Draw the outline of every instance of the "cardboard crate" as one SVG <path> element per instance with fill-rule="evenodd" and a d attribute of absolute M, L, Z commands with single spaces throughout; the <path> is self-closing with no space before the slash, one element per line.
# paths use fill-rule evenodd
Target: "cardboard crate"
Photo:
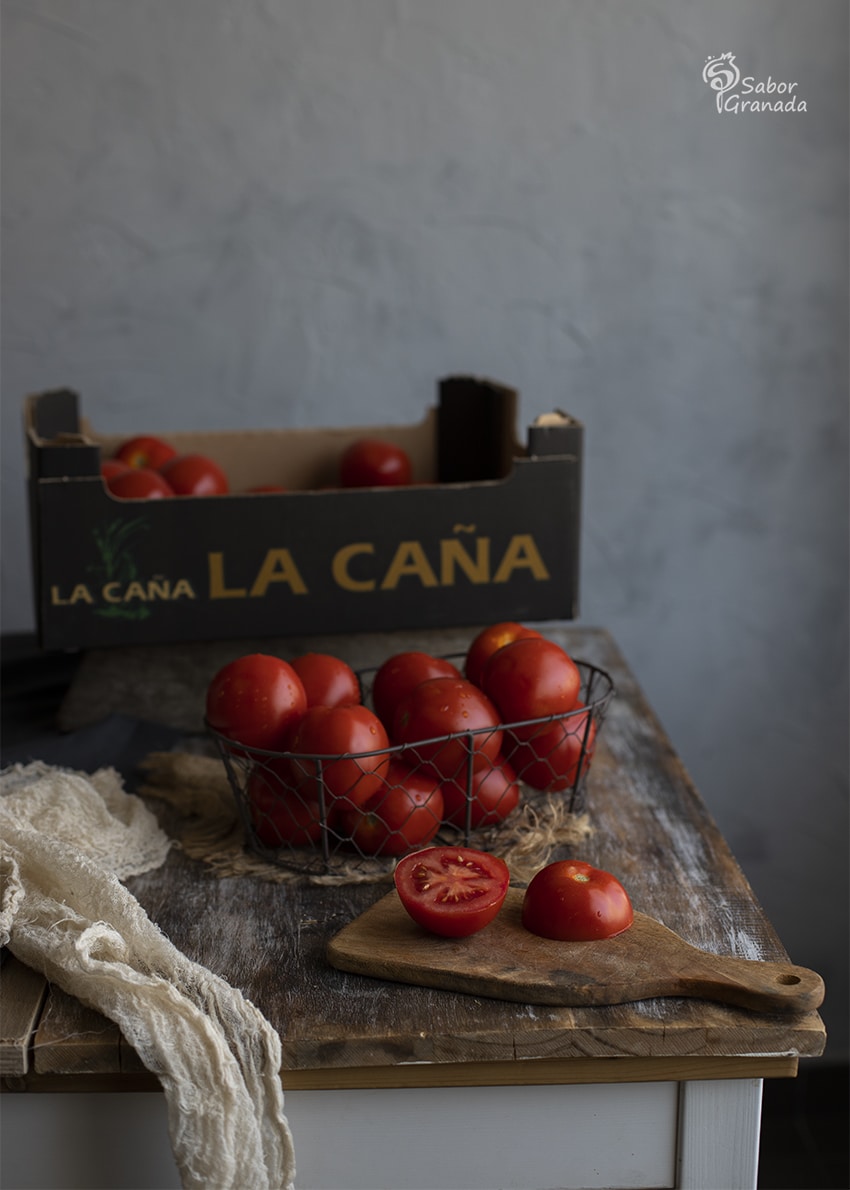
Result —
<path fill-rule="evenodd" d="M 438 384 L 438 402 L 417 425 L 162 434 L 180 452 L 205 452 L 222 466 L 230 479 L 231 495 L 154 500 L 118 500 L 106 490 L 99 467 L 130 434 L 109 437 L 95 433 L 81 417 L 77 393 L 60 389 L 29 397 L 25 406 L 34 571 L 40 642 L 43 648 L 78 648 L 236 638 L 473 625 L 505 619 L 525 621 L 575 618 L 577 611 L 583 426 L 563 412 L 546 415 L 529 428 L 525 447 L 515 439 L 516 393 L 500 384 L 469 377 L 449 377 Z M 381 437 L 404 446 L 414 462 L 414 484 L 403 488 L 333 490 L 339 457 L 346 445 L 361 436 Z M 247 487 L 274 482 L 287 486 L 286 493 L 246 493 Z"/>

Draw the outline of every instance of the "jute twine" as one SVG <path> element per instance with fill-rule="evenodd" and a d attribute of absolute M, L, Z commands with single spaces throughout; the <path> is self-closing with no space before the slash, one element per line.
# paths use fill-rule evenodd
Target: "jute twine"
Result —
<path fill-rule="evenodd" d="M 171 810 L 169 829 L 186 855 L 207 865 L 219 877 L 253 876 L 270 882 L 327 885 L 391 882 L 395 860 L 334 857 L 333 871 L 325 872 L 297 870 L 274 863 L 248 850 L 236 803 L 220 759 L 183 752 L 150 753 L 143 764 L 145 783 L 139 791 L 142 796 L 165 802 Z M 475 832 L 475 846 L 502 857 L 508 865 L 514 883 L 525 884 L 550 859 L 558 848 L 578 843 L 593 833 L 588 814 L 570 814 L 562 797 L 536 794 L 525 798 L 519 809 L 502 824 Z"/>

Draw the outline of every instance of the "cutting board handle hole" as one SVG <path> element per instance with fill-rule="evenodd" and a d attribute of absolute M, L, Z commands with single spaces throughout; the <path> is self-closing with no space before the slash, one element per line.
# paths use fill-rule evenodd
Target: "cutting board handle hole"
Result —
<path fill-rule="evenodd" d="M 780 984 L 789 986 L 801 983 L 801 977 L 793 974 L 784 974 L 777 977 L 777 982 Z"/>

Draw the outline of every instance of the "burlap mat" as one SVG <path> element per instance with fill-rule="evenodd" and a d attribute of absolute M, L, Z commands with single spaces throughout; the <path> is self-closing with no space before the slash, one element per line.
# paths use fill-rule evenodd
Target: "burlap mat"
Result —
<path fill-rule="evenodd" d="M 390 882 L 395 861 L 387 859 L 334 858 L 332 870 L 322 872 L 303 870 L 315 866 L 315 855 L 305 854 L 303 865 L 299 865 L 297 851 L 286 855 L 291 867 L 269 861 L 247 849 L 242 825 L 224 767 L 219 759 L 182 752 L 151 752 L 141 766 L 146 780 L 139 790 L 140 795 L 166 803 L 172 811 L 167 828 L 187 855 L 205 864 L 219 877 L 251 876 L 279 883 L 299 882 L 322 885 Z M 588 814 L 569 814 L 563 798 L 537 795 L 526 798 L 520 809 L 501 825 L 476 832 L 473 845 L 502 857 L 509 866 L 514 884 L 526 884 L 540 867 L 544 866 L 558 848 L 578 843 L 593 833 Z"/>

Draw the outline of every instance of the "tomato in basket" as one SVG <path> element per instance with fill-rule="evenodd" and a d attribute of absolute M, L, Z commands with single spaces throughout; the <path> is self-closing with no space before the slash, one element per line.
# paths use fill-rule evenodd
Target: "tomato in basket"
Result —
<path fill-rule="evenodd" d="M 498 709 L 504 723 L 509 724 L 567 713 L 575 707 L 580 694 L 581 674 L 573 659 L 556 643 L 542 637 L 519 638 L 495 652 L 486 663 L 482 678 L 482 688 Z M 534 733 L 534 726 L 516 729 L 517 737 Z"/>
<path fill-rule="evenodd" d="M 443 783 L 443 793 L 446 821 L 465 829 L 469 810 L 469 825 L 472 830 L 504 821 L 520 805 L 521 793 L 516 774 L 508 762 L 501 758 L 494 765 L 483 765 L 473 771 L 467 796 L 467 781 L 463 776 Z"/>
<path fill-rule="evenodd" d="M 504 621 L 489 626 L 479 632 L 468 649 L 465 660 L 464 672 L 467 679 L 480 686 L 485 665 L 491 656 L 500 649 L 515 640 L 534 637 L 539 638 L 541 634 L 535 630 L 513 621 Z"/>
<path fill-rule="evenodd" d="M 320 803 L 315 798 L 305 797 L 287 786 L 285 774 L 281 775 L 279 761 L 271 761 L 265 766 L 254 765 L 245 787 L 252 829 L 258 841 L 268 848 L 310 846 L 320 841 L 322 828 Z"/>
<path fill-rule="evenodd" d="M 592 760 L 595 748 L 597 727 L 590 710 L 580 703 L 581 713 L 571 713 L 564 717 L 538 726 L 525 738 L 506 744 L 505 751 L 520 780 L 537 790 L 562 791 L 572 787 L 578 778 L 586 773 Z"/>
<path fill-rule="evenodd" d="M 206 718 L 212 729 L 229 739 L 250 747 L 272 751 L 281 751 L 286 734 L 307 710 L 306 694 L 299 677 L 286 661 L 271 655 L 256 653 L 237 658 L 223 666 L 212 678 L 206 691 Z"/>
<path fill-rule="evenodd" d="M 421 763 L 430 771 L 450 780 L 464 773 L 470 752 L 475 764 L 493 763 L 500 754 L 503 734 L 499 726 L 499 714 L 490 699 L 473 684 L 463 679 L 437 677 L 428 680 L 415 687 L 400 701 L 393 723 L 393 737 L 396 742 L 407 745 L 404 755 L 410 764 Z"/>
<path fill-rule="evenodd" d="M 358 704 L 332 707 L 316 706 L 308 709 L 287 737 L 285 751 L 292 754 L 281 762 L 281 772 L 285 769 L 287 782 L 303 796 L 319 799 L 322 791 L 333 801 L 361 806 L 381 788 L 390 762 L 389 741 L 385 728 L 375 714 L 365 706 Z"/>
<path fill-rule="evenodd" d="M 448 677 L 459 679 L 463 676 L 455 665 L 447 659 L 433 656 L 425 652 L 412 650 L 395 654 L 385 660 L 375 673 L 372 685 L 372 700 L 375 711 L 391 733 L 395 713 L 401 699 L 422 682 L 437 677 Z"/>
<path fill-rule="evenodd" d="M 347 837 L 361 854 L 372 856 L 396 856 L 424 846 L 432 840 L 440 827 L 444 809 L 443 795 L 439 779 L 422 772 L 412 771 L 394 756 L 387 771 L 384 783 L 362 806 L 346 805 L 334 818 L 334 828 Z"/>

